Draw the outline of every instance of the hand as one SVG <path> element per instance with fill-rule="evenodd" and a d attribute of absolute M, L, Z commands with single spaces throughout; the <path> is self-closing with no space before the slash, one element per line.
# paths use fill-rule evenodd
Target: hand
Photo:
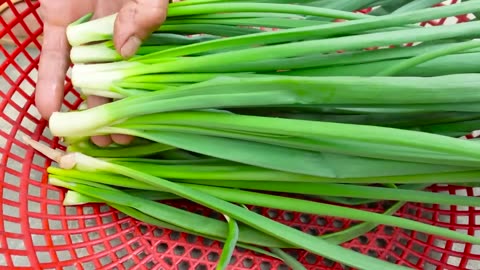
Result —
<path fill-rule="evenodd" d="M 36 105 L 43 118 L 49 119 L 52 113 L 60 110 L 64 96 L 64 83 L 67 71 L 70 65 L 69 55 L 70 49 L 66 35 L 66 26 L 88 13 L 94 13 L 93 19 L 110 15 L 118 12 L 114 30 L 114 43 L 117 51 L 125 58 L 133 56 L 143 40 L 162 24 L 166 18 L 168 5 L 168 0 L 45 0 L 41 0 L 40 13 L 44 23 L 44 36 L 39 65 L 39 72 L 35 97 Z M 131 141 L 133 137 L 122 135 L 112 135 L 110 136 L 98 136 L 92 137 L 92 141 L 99 146 L 106 146 L 112 143 L 127 144 Z M 98 106 L 111 101 L 103 97 L 89 96 L 86 101 L 89 107 Z"/>

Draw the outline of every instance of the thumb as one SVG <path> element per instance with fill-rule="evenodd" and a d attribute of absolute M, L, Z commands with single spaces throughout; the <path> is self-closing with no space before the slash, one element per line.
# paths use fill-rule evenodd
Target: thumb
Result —
<path fill-rule="evenodd" d="M 164 22 L 166 18 L 169 1 L 167 0 L 137 0 L 135 1 L 131 1 L 124 5 L 119 12 L 115 23 L 114 32 L 114 43 L 117 50 L 124 58 L 128 58 L 134 55 L 143 40 L 144 40 Z"/>
<path fill-rule="evenodd" d="M 52 113 L 60 110 L 64 95 L 64 88 L 66 73 L 69 66 L 69 53 L 70 47 L 67 40 L 65 27 L 53 25 L 46 23 L 44 26 L 44 36 L 39 65 L 38 78 L 35 93 L 35 100 L 36 106 L 43 118 L 48 119 Z"/>

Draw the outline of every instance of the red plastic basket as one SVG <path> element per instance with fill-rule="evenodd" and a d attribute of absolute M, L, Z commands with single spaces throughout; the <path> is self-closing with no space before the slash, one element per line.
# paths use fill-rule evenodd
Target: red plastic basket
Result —
<path fill-rule="evenodd" d="M 41 44 L 38 39 L 42 32 L 42 23 L 36 11 L 40 3 L 26 0 L 26 8 L 21 10 L 10 2 L 6 2 L 15 15 L 13 19 L 0 18 L 0 39 L 8 38 L 14 40 L 15 46 L 0 46 L 0 211 L 0 268 L 5 269 L 187 269 L 202 270 L 213 269 L 221 251 L 221 245 L 217 242 L 144 224 L 103 205 L 94 204 L 78 207 L 64 207 L 62 203 L 64 191 L 47 184 L 45 168 L 51 164 L 48 160 L 35 152 L 21 141 L 22 136 L 27 135 L 55 147 L 60 147 L 58 140 L 49 134 L 46 121 L 42 120 L 34 105 L 33 94 Z M 343 245 L 363 253 L 416 269 L 480 269 L 480 247 L 443 240 L 432 236 L 379 225 L 374 231 Z M 396 215 L 441 226 L 475 235 L 480 227 L 480 211 L 472 207 L 444 207 L 436 205 L 407 204 Z M 336 231 L 352 225 L 351 221 L 254 207 L 254 211 L 315 235 Z M 284 264 L 274 259 L 237 248 L 229 269 L 289 269 Z M 302 251 L 291 252 L 309 269 L 348 269 L 343 266 Z M 452 186 L 432 186 L 431 191 L 472 196 L 478 195 L 475 189 Z M 67 78 L 65 108 L 75 108 L 81 101 Z M 207 215 L 216 216 L 213 212 L 187 201 L 178 201 L 173 205 Z M 14 32 L 23 29 L 29 35 L 28 39 L 21 42 L 15 38 Z M 364 205 L 375 212 L 383 210 L 383 204 Z M 451 19 L 454 23 L 468 20 L 467 15 Z M 427 23 L 433 25 L 444 24 L 445 20 Z M 31 26 L 31 20 L 38 23 Z"/>

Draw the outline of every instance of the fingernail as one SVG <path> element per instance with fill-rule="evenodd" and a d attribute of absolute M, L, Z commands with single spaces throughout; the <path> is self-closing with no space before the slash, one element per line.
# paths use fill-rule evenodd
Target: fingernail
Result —
<path fill-rule="evenodd" d="M 141 40 L 135 36 L 131 36 L 125 43 L 122 47 L 120 51 L 121 55 L 125 58 L 129 58 L 133 56 L 136 52 L 141 44 Z"/>

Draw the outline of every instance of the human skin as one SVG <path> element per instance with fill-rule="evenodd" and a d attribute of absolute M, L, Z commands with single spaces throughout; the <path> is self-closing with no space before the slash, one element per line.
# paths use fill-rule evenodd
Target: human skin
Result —
<path fill-rule="evenodd" d="M 35 92 L 35 103 L 42 117 L 48 120 L 53 113 L 60 110 L 64 96 L 64 84 L 67 71 L 71 63 L 69 59 L 70 48 L 66 34 L 66 26 L 89 13 L 93 13 L 93 19 L 110 15 L 119 12 L 114 27 L 114 44 L 117 51 L 125 58 L 133 56 L 143 40 L 147 37 L 165 21 L 168 7 L 168 0 L 44 0 L 40 0 L 39 14 L 44 22 L 44 34 L 40 58 L 37 85 Z M 132 137 L 118 134 L 114 134 L 107 136 L 95 136 L 90 139 L 98 146 L 106 146 L 112 143 L 127 144 L 132 141 Z M 87 99 L 87 106 L 93 107 L 110 102 L 107 98 L 90 95 Z"/>

